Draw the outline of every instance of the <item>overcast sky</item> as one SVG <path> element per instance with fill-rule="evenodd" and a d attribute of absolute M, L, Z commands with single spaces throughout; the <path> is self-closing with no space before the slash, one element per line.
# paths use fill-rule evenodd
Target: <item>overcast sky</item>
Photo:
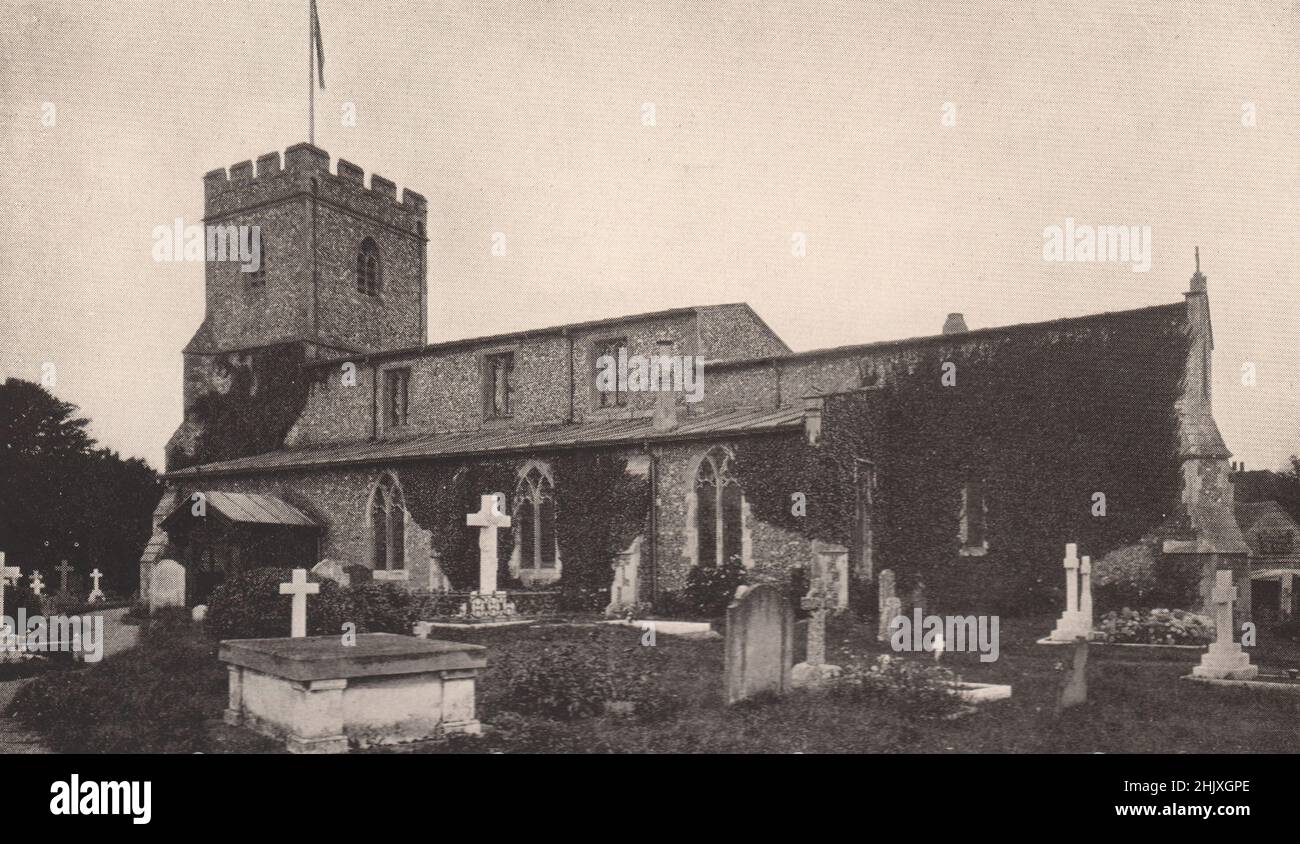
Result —
<path fill-rule="evenodd" d="M 1215 322 L 1215 412 L 1229 447 L 1252 467 L 1274 467 L 1300 448 L 1300 237 L 1300 3 L 1164 3 L 1136 12 L 1128 2 L 976 3 L 784 2 L 319 1 L 328 88 L 317 96 L 317 145 L 429 197 L 429 339 L 436 341 L 685 305 L 747 300 L 795 350 L 936 333 L 951 310 L 975 328 L 1180 301 L 1199 244 Z M 0 293 L 0 374 L 39 380 L 43 362 L 57 364 L 56 394 L 83 407 L 102 443 L 161 466 L 164 444 L 181 418 L 181 350 L 203 318 L 203 266 L 151 260 L 153 227 L 202 217 L 202 173 L 306 140 L 307 0 L 7 2 L 0 26 Z M 1043 228 L 1065 222 L 1150 226 L 1151 270 L 1134 273 L 1129 264 L 1045 262 Z M 491 256 L 493 232 L 506 234 L 507 257 Z M 1241 384 L 1242 363 L 1256 363 L 1256 386 Z M 806 235 L 807 256 L 791 255 L 793 234 Z M 355 104 L 356 127 L 342 126 L 343 103 Z M 43 103 L 55 106 L 56 125 L 42 125 Z M 645 103 L 653 103 L 655 126 L 644 125 Z"/>

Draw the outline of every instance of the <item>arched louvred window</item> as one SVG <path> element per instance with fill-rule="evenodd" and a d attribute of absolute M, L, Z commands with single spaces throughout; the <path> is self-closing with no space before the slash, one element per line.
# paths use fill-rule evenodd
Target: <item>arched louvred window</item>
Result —
<path fill-rule="evenodd" d="M 533 464 L 520 479 L 516 489 L 513 520 L 517 527 L 516 540 L 520 554 L 519 559 L 521 569 L 554 569 L 556 565 L 556 542 L 554 493 L 552 480 L 540 464 Z"/>
<path fill-rule="evenodd" d="M 356 286 L 358 292 L 371 296 L 378 296 L 382 288 L 381 265 L 378 246 L 372 238 L 368 237 L 362 241 L 357 257 Z"/>
<path fill-rule="evenodd" d="M 695 479 L 696 508 L 697 564 L 705 566 L 714 566 L 729 560 L 743 561 L 743 492 L 732 472 L 732 456 L 725 448 L 716 447 L 707 452 L 701 461 Z"/>
<path fill-rule="evenodd" d="M 402 570 L 405 566 L 405 511 L 402 493 L 395 477 L 386 473 L 372 490 L 369 506 L 369 530 L 371 546 L 371 567 L 375 570 Z"/>

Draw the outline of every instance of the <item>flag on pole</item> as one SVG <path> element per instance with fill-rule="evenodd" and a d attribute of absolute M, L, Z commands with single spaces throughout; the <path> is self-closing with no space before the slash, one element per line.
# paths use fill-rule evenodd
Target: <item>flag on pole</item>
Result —
<path fill-rule="evenodd" d="M 317 75 L 320 87 L 325 88 L 323 77 L 323 46 L 319 19 L 315 0 L 311 0 L 312 26 L 312 32 L 314 39 L 318 73 Z"/>

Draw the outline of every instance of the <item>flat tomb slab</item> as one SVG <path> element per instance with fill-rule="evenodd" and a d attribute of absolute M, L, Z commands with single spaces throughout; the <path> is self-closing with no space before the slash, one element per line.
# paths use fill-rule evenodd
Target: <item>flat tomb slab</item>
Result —
<path fill-rule="evenodd" d="M 716 633 L 709 622 L 697 622 L 649 619 L 628 620 L 616 619 L 603 622 L 607 624 L 632 627 L 644 630 L 652 630 L 657 634 L 662 634 L 693 638 L 720 638 L 720 634 Z"/>
<path fill-rule="evenodd" d="M 298 753 L 335 753 L 358 747 L 438 739 L 454 733 L 477 734 L 482 729 L 475 715 L 475 679 L 486 664 L 485 647 L 381 633 L 358 635 L 355 646 L 344 646 L 338 636 L 275 639 L 222 641 L 219 658 L 228 665 L 229 699 L 225 721 L 286 742 L 288 751 Z"/>
<path fill-rule="evenodd" d="M 446 670 L 486 668 L 486 650 L 484 646 L 384 633 L 358 634 L 355 646 L 343 646 L 341 636 L 228 640 L 220 642 L 219 661 L 295 681 L 341 679 L 421 673 Z"/>
<path fill-rule="evenodd" d="M 972 703 L 982 703 L 1011 698 L 1012 690 L 1011 685 L 977 683 L 971 682 L 959 682 L 954 684 L 958 696 L 961 700 Z"/>

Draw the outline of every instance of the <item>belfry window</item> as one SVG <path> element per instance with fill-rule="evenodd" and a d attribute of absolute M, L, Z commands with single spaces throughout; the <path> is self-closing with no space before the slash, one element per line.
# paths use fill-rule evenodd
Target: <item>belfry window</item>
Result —
<path fill-rule="evenodd" d="M 363 240 L 357 256 L 356 283 L 356 288 L 358 292 L 371 296 L 378 296 L 382 288 L 381 266 L 379 253 L 379 249 L 373 239 L 368 237 Z"/>

